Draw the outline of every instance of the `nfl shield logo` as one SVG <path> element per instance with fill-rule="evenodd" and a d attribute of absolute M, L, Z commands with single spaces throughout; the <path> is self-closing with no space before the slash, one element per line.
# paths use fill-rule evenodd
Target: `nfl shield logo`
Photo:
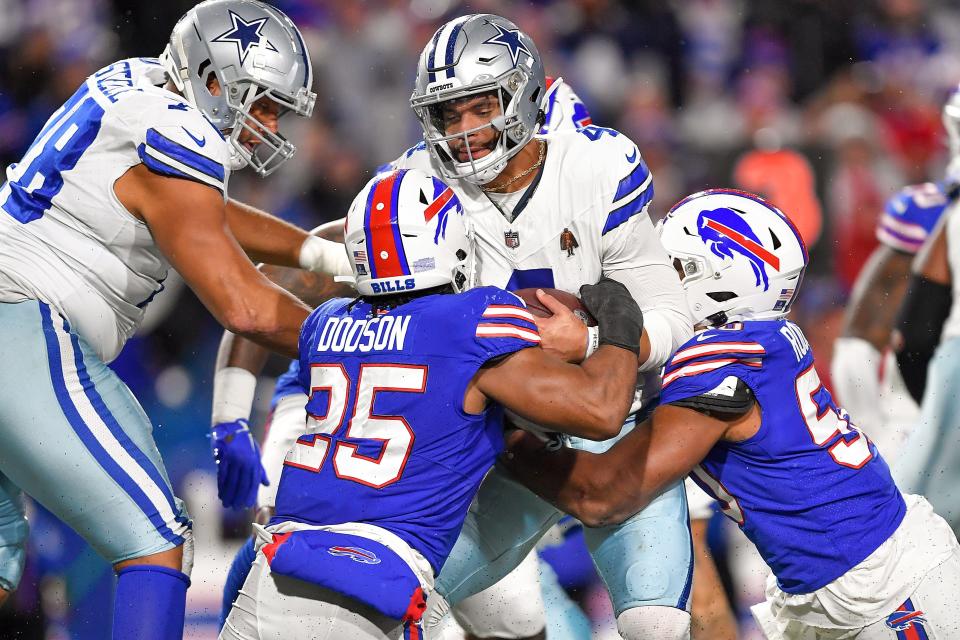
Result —
<path fill-rule="evenodd" d="M 519 247 L 519 233 L 516 231 L 505 231 L 504 234 L 505 243 L 508 248 L 515 249 Z"/>

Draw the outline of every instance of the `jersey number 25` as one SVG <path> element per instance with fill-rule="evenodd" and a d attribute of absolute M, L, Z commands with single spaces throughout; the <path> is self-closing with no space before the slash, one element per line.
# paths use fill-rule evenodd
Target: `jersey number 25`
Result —
<path fill-rule="evenodd" d="M 361 365 L 355 392 L 354 410 L 347 423 L 346 430 L 332 448 L 333 470 L 338 478 L 354 481 L 378 489 L 393 483 L 400 479 L 414 443 L 414 432 L 402 416 L 374 415 L 373 408 L 376 395 L 379 391 L 421 393 L 425 391 L 427 366 L 384 364 Z M 315 365 L 311 367 L 311 400 L 319 390 L 328 393 L 327 409 L 324 415 L 307 414 L 307 434 L 298 440 L 285 459 L 284 465 L 319 472 L 327 458 L 332 440 L 331 436 L 343 426 L 352 382 L 343 366 L 339 365 Z M 380 441 L 382 445 L 378 457 L 371 457 L 360 454 L 355 440 Z"/>

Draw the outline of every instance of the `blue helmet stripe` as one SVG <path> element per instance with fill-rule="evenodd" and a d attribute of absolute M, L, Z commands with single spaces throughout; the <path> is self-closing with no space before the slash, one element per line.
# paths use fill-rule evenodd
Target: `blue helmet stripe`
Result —
<path fill-rule="evenodd" d="M 452 65 L 454 64 L 454 57 L 456 44 L 459 34 L 462 29 L 463 22 L 454 25 L 451 35 L 448 37 L 445 60 L 445 65 L 447 65 L 446 74 L 446 78 L 454 78 L 454 69 Z"/>
<path fill-rule="evenodd" d="M 435 60 L 437 44 L 441 34 L 445 26 L 438 29 L 433 38 L 431 44 L 431 48 L 427 62 L 427 67 L 429 74 L 429 82 L 436 82 L 436 75 L 434 71 L 432 71 L 435 67 Z"/>
<path fill-rule="evenodd" d="M 405 254 L 403 242 L 403 238 L 400 232 L 398 216 L 399 212 L 399 192 L 402 181 L 408 171 L 406 168 L 398 171 L 393 186 L 391 197 L 391 209 L 390 216 L 391 228 L 398 253 L 398 258 L 404 275 L 410 275 L 409 266 Z"/>

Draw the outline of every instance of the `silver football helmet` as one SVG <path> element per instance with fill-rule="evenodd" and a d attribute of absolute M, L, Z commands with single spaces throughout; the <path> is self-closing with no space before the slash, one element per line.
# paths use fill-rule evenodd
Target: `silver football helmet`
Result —
<path fill-rule="evenodd" d="M 438 162 L 445 177 L 452 179 L 464 179 L 477 184 L 489 183 L 504 169 L 508 160 L 533 138 L 543 121 L 542 105 L 546 94 L 545 73 L 540 55 L 532 39 L 509 20 L 492 14 L 465 15 L 446 23 L 434 35 L 421 54 L 411 104 L 423 128 L 425 144 Z M 450 135 L 446 133 L 440 106 L 443 102 L 459 100 L 483 93 L 494 93 L 499 101 L 501 113 L 485 125 Z M 468 136 L 491 125 L 500 133 L 495 148 L 485 156 L 475 159 L 469 149 Z M 463 138 L 468 160 L 459 162 L 448 143 L 455 138 Z"/>
<path fill-rule="evenodd" d="M 276 8 L 256 0 L 208 0 L 197 5 L 183 16 L 173 29 L 170 40 L 160 59 L 176 88 L 221 131 L 230 131 L 229 138 L 233 168 L 238 169 L 248 165 L 262 176 L 270 174 L 295 153 L 296 147 L 282 136 L 269 130 L 249 112 L 258 99 L 266 97 L 278 104 L 282 114 L 291 111 L 305 117 L 311 115 L 317 96 L 312 90 L 312 66 L 301 34 L 293 22 Z M 239 142 L 241 131 L 248 131 L 259 143 L 252 150 Z M 214 96 L 209 87 L 213 76 L 219 82 L 220 94 Z"/>

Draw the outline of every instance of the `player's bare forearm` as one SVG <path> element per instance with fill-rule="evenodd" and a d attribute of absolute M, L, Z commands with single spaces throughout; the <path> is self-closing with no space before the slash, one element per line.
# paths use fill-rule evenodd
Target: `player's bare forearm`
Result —
<path fill-rule="evenodd" d="M 311 272 L 302 269 L 263 264 L 258 268 L 269 279 L 276 284 L 296 296 L 309 306 L 314 308 L 334 297 L 351 297 L 356 295 L 356 291 L 348 284 L 335 282 L 332 276 Z"/>
<path fill-rule="evenodd" d="M 846 317 L 843 336 L 860 338 L 868 342 L 878 351 L 882 351 L 889 342 L 892 329 L 909 280 L 912 256 L 885 246 L 880 246 L 873 253 L 864 267 L 856 283 Z"/>
<path fill-rule="evenodd" d="M 263 264 L 258 268 L 268 279 L 297 297 L 312 309 L 333 297 L 348 297 L 356 294 L 355 290 L 347 284 L 335 282 L 332 276 L 312 272 L 297 268 Z M 240 367 L 258 376 L 262 370 L 268 357 L 268 351 L 254 342 L 226 331 L 220 343 L 217 360 L 217 370 L 227 367 Z M 333 241 L 340 241 L 342 237 L 342 221 L 338 220 L 321 226 L 311 231 L 311 234 Z"/>
<path fill-rule="evenodd" d="M 637 372 L 634 352 L 614 346 L 604 345 L 581 365 L 572 365 L 538 348 L 521 350 L 480 371 L 475 378 L 477 386 L 483 394 L 529 420 L 546 428 L 590 439 L 605 440 L 618 434 L 628 413 L 633 398 Z"/>
<path fill-rule="evenodd" d="M 266 347 L 287 354 L 297 354 L 299 328 L 309 311 L 298 299 L 276 286 L 259 273 L 244 253 L 227 225 L 225 209 L 221 193 L 212 187 L 192 181 L 155 175 L 142 164 L 133 167 L 115 183 L 114 190 L 125 207 L 146 222 L 157 245 L 207 308 L 226 329 L 246 336 Z"/>
<path fill-rule="evenodd" d="M 916 257 L 912 266 L 912 271 L 930 281 L 948 286 L 952 281 L 947 241 L 947 226 L 955 214 L 951 210 L 950 214 L 942 216 L 933 232 L 927 240 Z"/>
<path fill-rule="evenodd" d="M 306 231 L 251 206 L 229 199 L 226 205 L 227 223 L 242 248 L 253 261 L 298 268 L 300 249 L 308 235 Z"/>
<path fill-rule="evenodd" d="M 543 444 L 535 436 L 511 435 L 504 463 L 520 482 L 551 503 L 581 520 L 587 526 L 598 527 L 621 523 L 645 507 L 654 499 L 683 478 L 706 454 L 728 428 L 727 423 L 691 410 L 667 405 L 656 410 L 651 418 L 637 427 L 605 453 L 597 455 L 580 451 L 562 450 L 556 454 L 545 450 Z"/>
<path fill-rule="evenodd" d="M 551 451 L 541 439 L 523 430 L 516 430 L 508 436 L 506 449 L 500 461 L 514 478 L 533 492 L 559 509 L 580 519 L 590 510 L 589 502 L 594 493 L 588 485 L 592 479 L 601 484 L 606 473 L 597 460 L 600 456 L 580 450 L 565 448 Z"/>
<path fill-rule="evenodd" d="M 236 335 L 226 330 L 222 337 L 218 350 L 216 365 L 216 370 L 231 367 L 241 368 L 255 375 L 259 375 L 266 363 L 269 354 L 268 350 L 251 340 Z"/>

